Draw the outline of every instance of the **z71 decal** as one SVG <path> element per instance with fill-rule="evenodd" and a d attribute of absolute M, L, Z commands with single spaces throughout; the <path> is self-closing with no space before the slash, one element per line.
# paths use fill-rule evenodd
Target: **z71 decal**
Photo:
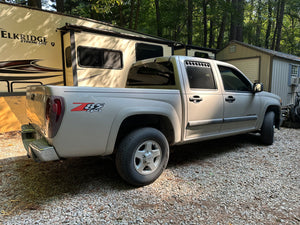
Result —
<path fill-rule="evenodd" d="M 103 103 L 72 103 L 74 104 L 78 104 L 80 105 L 76 107 L 71 110 L 72 112 L 77 111 L 81 111 L 92 112 L 90 113 L 95 112 L 101 112 L 105 104 Z"/>

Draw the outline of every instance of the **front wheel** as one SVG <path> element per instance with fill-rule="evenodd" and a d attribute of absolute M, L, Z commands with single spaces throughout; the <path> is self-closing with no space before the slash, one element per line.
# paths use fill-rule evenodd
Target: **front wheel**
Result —
<path fill-rule="evenodd" d="M 143 186 L 149 184 L 153 182 L 160 176 L 167 165 L 169 157 L 169 146 L 167 141 L 165 137 L 159 130 L 152 128 L 142 128 L 132 132 L 123 139 L 120 144 L 117 151 L 116 156 L 116 165 L 118 172 L 123 179 L 129 183 L 135 186 Z"/>
<path fill-rule="evenodd" d="M 263 144 L 268 145 L 272 145 L 274 141 L 274 127 L 275 113 L 272 111 L 270 111 L 266 113 L 264 119 L 261 129 L 261 140 Z"/>

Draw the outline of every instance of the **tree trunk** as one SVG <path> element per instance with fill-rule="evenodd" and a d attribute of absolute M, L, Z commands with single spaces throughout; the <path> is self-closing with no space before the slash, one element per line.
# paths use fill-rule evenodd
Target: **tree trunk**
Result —
<path fill-rule="evenodd" d="M 222 20 L 221 24 L 218 38 L 217 43 L 217 49 L 220 49 L 221 48 L 223 43 L 225 30 L 227 19 L 229 14 L 228 14 L 230 2 L 230 0 L 226 0 L 226 7 L 224 8 L 223 17 L 222 15 Z"/>
<path fill-rule="evenodd" d="M 192 16 L 193 12 L 193 2 L 192 0 L 188 0 L 188 19 L 187 24 L 188 40 L 188 44 L 190 45 L 192 44 L 193 30 Z"/>
<path fill-rule="evenodd" d="M 132 29 L 133 25 L 133 14 L 134 10 L 135 0 L 131 0 L 130 3 L 130 12 L 129 25 L 129 29 Z"/>
<path fill-rule="evenodd" d="M 237 4 L 237 0 L 232 0 L 231 5 L 231 19 L 230 34 L 230 38 L 228 39 L 233 40 L 237 39 L 236 38 L 236 28 L 237 24 L 236 17 Z"/>
<path fill-rule="evenodd" d="M 265 41 L 265 48 L 267 48 L 268 50 L 269 46 L 269 40 L 271 31 L 272 23 L 272 7 L 271 0 L 268 0 L 268 22 L 266 34 Z"/>
<path fill-rule="evenodd" d="M 140 0 L 137 0 L 136 10 L 135 19 L 135 23 L 134 30 L 137 30 L 138 22 L 139 18 L 140 4 Z"/>
<path fill-rule="evenodd" d="M 243 39 L 243 30 L 244 14 L 244 0 L 238 0 L 237 11 L 238 12 L 237 17 L 237 22 L 238 20 L 237 25 L 236 40 L 241 41 L 242 43 Z"/>
<path fill-rule="evenodd" d="M 261 43 L 260 38 L 261 34 L 262 18 L 262 4 L 261 0 L 258 0 L 257 15 L 256 31 L 255 38 L 255 45 L 261 47 Z"/>
<path fill-rule="evenodd" d="M 119 8 L 119 12 L 120 24 L 119 24 L 122 28 L 124 25 L 124 20 L 123 9 L 123 5 L 124 4 L 120 3 Z"/>
<path fill-rule="evenodd" d="M 278 3 L 276 7 L 277 7 L 276 14 L 276 24 L 273 36 L 271 49 L 274 50 L 275 48 L 276 39 L 277 35 L 278 27 L 279 16 L 280 6 L 280 0 L 278 0 Z"/>
<path fill-rule="evenodd" d="M 209 39 L 209 43 L 208 47 L 211 48 L 212 48 L 214 40 L 214 35 L 213 28 L 214 30 L 214 25 L 212 20 L 210 20 L 210 32 Z"/>
<path fill-rule="evenodd" d="M 159 0 L 155 0 L 156 13 L 157 27 L 157 35 L 161 37 L 162 35 L 161 21 L 160 10 L 159 4 Z"/>
<path fill-rule="evenodd" d="M 203 30 L 204 28 L 203 32 L 204 36 L 203 43 L 203 47 L 206 47 L 207 45 L 207 0 L 203 0 L 203 26 L 204 24 Z"/>
<path fill-rule="evenodd" d="M 64 0 L 56 0 L 56 8 L 57 12 L 64 12 Z"/>
<path fill-rule="evenodd" d="M 285 0 L 281 0 L 280 3 L 280 8 L 279 15 L 278 19 L 279 19 L 277 22 L 278 26 L 277 33 L 275 49 L 276 51 L 280 51 L 280 45 L 282 29 L 283 21 L 284 12 L 285 4 Z"/>
<path fill-rule="evenodd" d="M 28 6 L 35 7 L 36 8 L 40 8 L 41 10 L 41 0 L 28 0 Z"/>
<path fill-rule="evenodd" d="M 244 11 L 244 0 L 232 0 L 232 6 L 231 21 L 230 36 L 230 40 L 234 40 L 243 41 L 243 29 Z"/>

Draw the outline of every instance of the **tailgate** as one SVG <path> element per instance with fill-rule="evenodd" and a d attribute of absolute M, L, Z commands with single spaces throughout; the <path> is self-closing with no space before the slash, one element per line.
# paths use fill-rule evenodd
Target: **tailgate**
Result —
<path fill-rule="evenodd" d="M 47 92 L 47 88 L 46 86 L 42 86 L 38 85 L 40 86 L 31 86 L 27 87 L 26 94 L 26 110 L 27 116 L 31 125 L 38 131 L 44 134 L 45 134 L 45 128 L 46 120 L 45 116 L 46 106 Z"/>

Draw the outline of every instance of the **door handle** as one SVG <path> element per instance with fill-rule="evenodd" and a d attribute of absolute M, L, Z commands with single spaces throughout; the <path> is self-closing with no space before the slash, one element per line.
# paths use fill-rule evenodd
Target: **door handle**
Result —
<path fill-rule="evenodd" d="M 234 102 L 235 100 L 236 99 L 232 96 L 229 96 L 225 98 L 225 102 L 226 101 L 230 103 Z"/>
<path fill-rule="evenodd" d="M 203 100 L 200 96 L 194 95 L 196 96 L 189 97 L 189 101 L 193 102 L 194 103 L 198 103 L 202 101 Z"/>

